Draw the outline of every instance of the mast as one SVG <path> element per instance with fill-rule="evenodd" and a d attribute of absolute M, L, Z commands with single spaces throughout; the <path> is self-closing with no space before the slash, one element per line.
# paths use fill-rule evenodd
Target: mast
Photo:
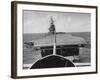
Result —
<path fill-rule="evenodd" d="M 56 55 L 56 32 L 55 30 L 54 36 L 54 40 L 53 51 L 53 55 Z"/>
<path fill-rule="evenodd" d="M 51 24 L 49 29 L 49 33 L 53 35 L 54 36 L 54 40 L 53 38 L 54 41 L 53 46 L 53 55 L 56 55 L 56 31 L 53 18 L 51 16 Z"/>

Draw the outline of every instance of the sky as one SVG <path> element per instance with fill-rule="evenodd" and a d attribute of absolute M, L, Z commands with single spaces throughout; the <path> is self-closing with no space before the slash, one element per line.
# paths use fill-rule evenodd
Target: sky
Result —
<path fill-rule="evenodd" d="M 91 14 L 89 13 L 83 13 L 67 12 L 62 12 L 46 11 L 40 11 L 28 10 L 24 10 L 23 13 L 23 32 L 26 33 L 45 33 L 49 32 L 48 28 L 50 27 L 51 19 L 51 15 L 53 18 L 56 29 L 56 32 L 90 32 L 91 30 Z"/>

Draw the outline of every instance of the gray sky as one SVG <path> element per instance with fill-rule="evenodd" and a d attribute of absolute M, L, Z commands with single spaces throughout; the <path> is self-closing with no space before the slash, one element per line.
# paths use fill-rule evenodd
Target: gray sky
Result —
<path fill-rule="evenodd" d="M 57 33 L 58 32 L 90 32 L 91 30 L 91 14 L 87 13 L 82 13 L 66 12 L 67 13 L 61 12 L 55 12 L 39 11 L 32 11 L 24 10 L 23 13 L 23 20 L 24 18 L 23 27 L 24 27 L 23 29 L 24 31 L 22 32 L 27 33 L 43 33 L 48 32 L 48 28 L 50 27 L 50 19 L 52 15 L 54 20 L 54 21 Z"/>

